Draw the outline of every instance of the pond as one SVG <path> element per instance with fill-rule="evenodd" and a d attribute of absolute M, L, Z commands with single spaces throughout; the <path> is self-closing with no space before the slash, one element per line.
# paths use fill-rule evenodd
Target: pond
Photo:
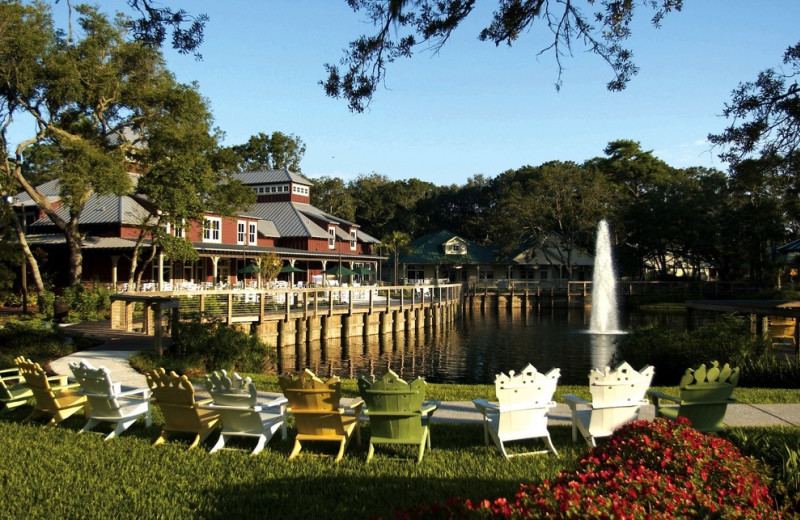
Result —
<path fill-rule="evenodd" d="M 590 369 L 607 365 L 615 350 L 618 336 L 588 334 L 589 311 L 579 308 L 551 308 L 553 309 L 469 310 L 443 330 L 422 329 L 409 332 L 339 340 L 332 342 L 316 342 L 293 349 L 284 349 L 279 358 L 279 369 L 283 372 L 301 370 L 306 367 L 323 376 L 355 377 L 369 373 L 382 374 L 389 367 L 406 379 L 421 376 L 432 383 L 492 384 L 498 372 L 519 371 L 530 362 L 542 373 L 554 367 L 561 368 L 560 384 L 585 384 Z M 636 311 L 621 315 L 621 325 L 624 330 L 654 322 L 679 329 L 686 328 L 686 313 L 663 313 Z"/>

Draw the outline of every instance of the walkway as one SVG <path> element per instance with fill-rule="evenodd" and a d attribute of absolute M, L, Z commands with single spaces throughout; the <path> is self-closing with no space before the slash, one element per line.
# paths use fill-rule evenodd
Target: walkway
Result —
<path fill-rule="evenodd" d="M 139 333 L 128 333 L 110 329 L 108 322 L 96 322 L 63 326 L 66 331 L 104 340 L 104 344 L 94 348 L 75 353 L 52 362 L 51 367 L 56 373 L 72 375 L 67 363 L 85 359 L 95 366 L 104 366 L 110 370 L 115 382 L 120 382 L 123 386 L 146 387 L 144 376 L 130 367 L 127 359 L 138 351 L 152 348 L 152 338 Z M 737 404 L 729 405 L 724 423 L 729 426 L 800 426 L 800 403 L 796 404 Z M 442 402 L 433 419 L 433 423 L 479 423 L 482 417 L 470 401 Z M 549 416 L 549 424 L 562 425 L 571 425 L 571 414 L 566 404 L 560 402 Z M 641 418 L 651 420 L 654 416 L 654 409 L 651 404 L 642 408 Z M 202 395 L 205 389 L 198 386 L 197 393 Z M 264 393 L 265 398 L 276 394 Z"/>

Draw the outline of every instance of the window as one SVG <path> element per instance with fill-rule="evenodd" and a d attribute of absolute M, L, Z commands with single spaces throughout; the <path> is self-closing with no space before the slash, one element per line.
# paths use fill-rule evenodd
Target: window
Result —
<path fill-rule="evenodd" d="M 203 230 L 203 242 L 221 242 L 221 219 L 214 217 L 207 217 L 204 219 Z"/>
<path fill-rule="evenodd" d="M 355 229 L 351 229 L 350 232 L 350 249 L 352 250 L 356 250 L 357 246 L 357 230 Z"/>
<path fill-rule="evenodd" d="M 237 221 L 237 244 L 245 244 L 246 236 L 246 221 Z"/>
<path fill-rule="evenodd" d="M 335 243 L 336 231 L 335 227 L 331 226 L 328 229 L 329 233 L 329 237 L 328 242 L 329 249 L 334 249 L 335 247 Z"/>
<path fill-rule="evenodd" d="M 252 245 L 257 245 L 257 224 L 253 222 L 248 224 L 248 243 Z"/>
<path fill-rule="evenodd" d="M 185 238 L 185 232 L 184 221 L 182 221 L 180 226 L 176 225 L 174 228 L 174 236 L 180 238 Z"/>

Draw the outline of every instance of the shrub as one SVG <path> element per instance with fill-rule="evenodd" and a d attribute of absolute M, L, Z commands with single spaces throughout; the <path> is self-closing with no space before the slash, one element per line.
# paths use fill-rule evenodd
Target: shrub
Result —
<path fill-rule="evenodd" d="M 539 484 L 522 485 L 516 497 L 476 502 L 454 500 L 396 514 L 398 518 L 553 518 L 557 519 L 620 518 L 694 519 L 701 518 L 750 519 L 781 518 L 760 475 L 760 467 L 751 459 L 742 456 L 736 447 L 728 441 L 696 432 L 684 418 L 673 422 L 658 418 L 655 422 L 636 421 L 619 428 L 603 445 L 590 450 L 579 462 L 578 469 L 562 471 L 557 477 Z"/>
<path fill-rule="evenodd" d="M 248 333 L 215 321 L 205 322 L 196 319 L 191 321 L 178 323 L 173 335 L 174 343 L 170 352 L 173 356 L 180 357 L 199 358 L 205 372 L 223 369 L 245 372 L 261 373 L 270 368 L 275 358 L 274 352 L 257 337 Z"/>
<path fill-rule="evenodd" d="M 80 321 L 96 321 L 108 317 L 110 309 L 110 299 L 111 293 L 109 289 L 100 285 L 95 285 L 91 290 L 83 287 L 70 287 L 65 289 L 63 297 L 69 307 L 69 315 L 71 319 L 76 319 Z"/>
<path fill-rule="evenodd" d="M 771 371 L 777 369 L 780 364 L 771 364 L 770 360 L 775 358 L 771 355 L 769 342 L 760 338 L 754 338 L 746 321 L 737 316 L 727 316 L 721 321 L 712 323 L 691 331 L 679 331 L 662 327 L 637 329 L 619 339 L 612 363 L 618 363 L 624 360 L 633 366 L 653 365 L 655 369 L 653 385 L 676 385 L 687 368 L 717 360 L 722 364 L 729 363 L 742 369 L 742 374 L 739 381 L 740 386 L 761 386 L 772 380 Z M 758 366 L 762 368 L 771 367 L 766 372 L 749 370 L 745 365 L 751 368 Z M 796 379 L 790 388 L 797 384 Z"/>
<path fill-rule="evenodd" d="M 8 367 L 13 366 L 13 359 L 20 355 L 41 363 L 45 363 L 52 359 L 72 353 L 75 349 L 75 342 L 60 330 L 53 327 L 51 322 L 38 319 L 7 321 L 0 330 L 0 367 Z"/>

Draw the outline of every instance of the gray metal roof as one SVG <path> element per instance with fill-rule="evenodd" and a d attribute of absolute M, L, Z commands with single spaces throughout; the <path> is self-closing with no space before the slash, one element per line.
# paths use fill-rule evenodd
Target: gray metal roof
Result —
<path fill-rule="evenodd" d="M 323 238 L 327 239 L 328 232 L 314 222 L 307 216 L 297 209 L 298 204 L 286 201 L 284 202 L 258 203 L 252 206 L 249 212 L 255 215 L 262 220 L 271 221 L 274 225 L 280 237 L 304 237 Z"/>
<path fill-rule="evenodd" d="M 263 236 L 275 238 L 279 238 L 280 234 L 277 229 L 274 222 L 265 220 L 258 220 L 257 225 L 257 229 L 259 234 Z"/>
<path fill-rule="evenodd" d="M 130 249 L 134 248 L 136 241 L 117 237 L 98 237 L 88 236 L 83 239 L 82 249 Z M 40 234 L 38 235 L 28 235 L 26 238 L 28 242 L 33 245 L 58 245 L 65 244 L 66 240 L 64 234 Z M 144 245 L 149 245 L 149 239 Z"/>
<path fill-rule="evenodd" d="M 93 194 L 88 200 L 80 216 L 80 225 L 101 224 L 118 224 L 139 225 L 145 219 L 152 216 L 139 202 L 128 196 L 100 195 Z M 56 211 L 56 215 L 65 220 L 69 220 L 69 207 L 61 206 Z M 33 223 L 32 227 L 53 225 L 51 220 L 46 216 Z"/>
<path fill-rule="evenodd" d="M 55 179 L 46 183 L 36 186 L 36 190 L 47 198 L 50 202 L 54 202 L 60 199 L 60 179 Z M 23 191 L 15 195 L 13 205 L 16 206 L 36 206 L 36 205 L 26 191 Z"/>
<path fill-rule="evenodd" d="M 314 184 L 303 176 L 285 169 L 282 170 L 259 170 L 236 173 L 231 176 L 245 185 L 267 184 L 291 182 L 297 184 L 309 186 Z"/>

